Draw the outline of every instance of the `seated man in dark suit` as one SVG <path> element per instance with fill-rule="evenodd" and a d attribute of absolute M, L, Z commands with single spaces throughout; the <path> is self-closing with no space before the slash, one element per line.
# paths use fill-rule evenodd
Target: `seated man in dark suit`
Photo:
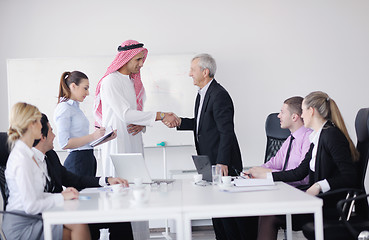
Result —
<path fill-rule="evenodd" d="M 53 143 L 55 136 L 49 123 L 46 115 L 42 114 L 41 122 L 42 126 L 41 133 L 42 131 L 42 136 L 40 140 L 36 140 L 33 146 L 34 156 L 39 165 L 40 168 L 43 168 L 47 178 L 47 182 L 45 191 L 55 193 L 62 192 L 63 186 L 68 187 L 74 187 L 79 190 L 89 187 L 97 187 L 115 184 L 122 184 L 127 187 L 129 183 L 125 180 L 120 178 L 104 177 L 106 178 L 101 177 L 79 176 L 67 171 L 65 167 L 61 165 L 60 161 L 56 153 L 53 149 L 54 148 Z M 89 224 L 92 239 L 100 239 L 100 228 L 109 228 L 110 235 L 110 239 L 133 239 L 132 229 L 130 222 L 125 222 L 121 223 L 91 224 Z"/>

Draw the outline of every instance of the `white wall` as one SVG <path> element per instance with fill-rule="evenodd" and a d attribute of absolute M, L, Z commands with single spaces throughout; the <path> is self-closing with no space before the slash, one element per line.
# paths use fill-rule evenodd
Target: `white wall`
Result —
<path fill-rule="evenodd" d="M 151 54 L 172 54 L 209 52 L 216 58 L 218 65 L 217 80 L 228 89 L 233 98 L 236 110 L 235 117 L 236 129 L 243 156 L 245 166 L 261 164 L 264 154 L 265 145 L 264 122 L 268 113 L 278 111 L 283 100 L 293 95 L 305 95 L 313 90 L 322 90 L 328 92 L 337 102 L 342 111 L 352 137 L 356 141 L 354 130 L 354 117 L 359 108 L 368 107 L 369 71 L 369 1 L 349 0 L 315 0 L 307 1 L 285 0 L 259 0 L 255 1 L 239 0 L 220 1 L 214 0 L 144 0 L 138 1 L 106 0 L 52 1 L 0 0 L 0 104 L 1 108 L 0 131 L 7 130 L 7 104 L 6 59 L 15 58 L 75 57 L 114 55 L 117 46 L 126 39 L 134 39 L 144 42 Z"/>

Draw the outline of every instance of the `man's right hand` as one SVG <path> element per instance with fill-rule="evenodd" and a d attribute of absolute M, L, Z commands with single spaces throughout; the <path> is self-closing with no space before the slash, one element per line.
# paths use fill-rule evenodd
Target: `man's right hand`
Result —
<path fill-rule="evenodd" d="M 243 172 L 247 175 L 253 176 L 251 177 L 253 178 L 266 178 L 266 176 L 268 172 L 272 172 L 272 170 L 270 169 L 257 166 L 258 167 L 253 167 Z"/>
<path fill-rule="evenodd" d="M 181 123 L 181 119 L 175 114 L 171 112 L 167 113 L 165 113 L 165 116 L 162 121 L 167 127 L 171 128 L 179 126 Z"/>
<path fill-rule="evenodd" d="M 110 177 L 109 176 L 108 181 L 110 185 L 121 184 L 124 186 L 122 187 L 128 187 L 129 185 L 128 181 L 125 179 L 123 179 L 118 177 L 116 178 Z"/>

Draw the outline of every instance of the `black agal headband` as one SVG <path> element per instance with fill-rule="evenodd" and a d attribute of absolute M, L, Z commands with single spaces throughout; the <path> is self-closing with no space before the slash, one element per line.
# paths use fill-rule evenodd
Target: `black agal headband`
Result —
<path fill-rule="evenodd" d="M 140 48 L 144 46 L 144 44 L 140 43 L 138 44 L 128 45 L 123 47 L 121 46 L 118 47 L 118 51 L 121 52 L 121 51 L 125 51 L 133 49 Z"/>

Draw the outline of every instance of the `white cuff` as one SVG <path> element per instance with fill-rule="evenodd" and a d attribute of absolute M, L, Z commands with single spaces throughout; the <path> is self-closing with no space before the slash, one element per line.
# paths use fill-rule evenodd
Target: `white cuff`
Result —
<path fill-rule="evenodd" d="M 105 181 L 105 177 L 101 176 L 99 180 L 99 185 L 102 186 L 108 186 Z"/>
<path fill-rule="evenodd" d="M 321 187 L 321 191 L 324 193 L 330 190 L 330 186 L 327 180 L 325 179 L 317 182 L 320 186 Z"/>
<path fill-rule="evenodd" d="M 267 172 L 266 175 L 267 173 L 266 178 L 267 179 L 272 179 L 274 181 L 273 177 L 272 172 Z"/>
<path fill-rule="evenodd" d="M 53 194 L 53 198 L 54 200 L 55 206 L 62 206 L 64 203 L 64 198 L 62 194 L 60 193 L 56 194 Z"/>

